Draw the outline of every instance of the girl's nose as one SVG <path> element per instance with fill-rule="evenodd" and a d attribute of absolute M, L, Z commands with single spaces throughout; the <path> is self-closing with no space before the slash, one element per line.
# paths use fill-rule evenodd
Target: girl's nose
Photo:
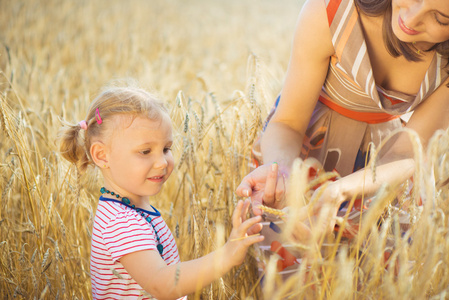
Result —
<path fill-rule="evenodd" d="M 166 168 L 168 164 L 167 159 L 165 155 L 160 155 L 155 163 L 154 167 L 157 168 L 162 169 Z"/>

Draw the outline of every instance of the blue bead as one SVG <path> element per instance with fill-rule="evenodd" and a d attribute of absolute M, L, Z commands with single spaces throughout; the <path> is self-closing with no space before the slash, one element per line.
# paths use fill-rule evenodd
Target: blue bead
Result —
<path fill-rule="evenodd" d="M 272 222 L 270 222 L 269 227 L 274 231 L 277 233 L 281 233 L 282 230 L 281 229 L 279 226 Z"/>
<path fill-rule="evenodd" d="M 151 217 L 147 216 L 149 217 L 145 218 L 146 221 L 150 223 L 151 223 L 152 220 Z"/>
<path fill-rule="evenodd" d="M 115 195 L 115 193 L 113 192 L 111 192 L 111 195 Z"/>
<path fill-rule="evenodd" d="M 158 250 L 161 255 L 162 255 L 164 247 L 163 249 L 163 246 L 160 244 L 158 244 L 157 247 Z"/>
<path fill-rule="evenodd" d="M 123 199 L 122 197 L 122 202 L 129 205 L 130 204 L 130 200 L 128 198 L 124 197 Z"/>
<path fill-rule="evenodd" d="M 100 190 L 100 191 L 103 195 L 106 191 L 106 190 L 103 186 Z"/>
<path fill-rule="evenodd" d="M 120 198 L 121 197 L 117 194 L 116 193 L 116 198 Z"/>
<path fill-rule="evenodd" d="M 134 203 L 133 205 L 131 205 L 132 208 L 136 208 L 135 207 Z"/>

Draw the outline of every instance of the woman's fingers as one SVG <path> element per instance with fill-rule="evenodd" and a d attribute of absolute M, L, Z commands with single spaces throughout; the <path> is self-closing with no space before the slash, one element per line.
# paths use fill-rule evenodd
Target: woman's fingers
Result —
<path fill-rule="evenodd" d="M 262 200 L 263 198 L 263 203 L 268 206 L 272 207 L 274 203 L 276 200 L 276 190 L 278 178 L 278 164 L 274 162 L 271 166 L 271 170 L 268 172 L 266 180 L 264 194 Z"/>
<path fill-rule="evenodd" d="M 236 194 L 241 197 L 251 197 L 251 201 L 253 205 L 253 213 L 256 215 L 261 215 L 262 211 L 256 207 L 258 207 L 261 205 L 263 201 L 262 199 L 264 192 L 268 174 L 270 169 L 270 165 L 262 165 L 254 170 L 250 173 L 244 177 L 242 181 L 236 190 Z"/>
<path fill-rule="evenodd" d="M 292 234 L 293 239 L 298 242 L 308 244 L 309 240 L 310 242 L 311 234 L 311 229 L 307 224 L 302 222 L 298 222 L 295 226 L 295 228 Z"/>
<path fill-rule="evenodd" d="M 236 190 L 236 194 L 241 197 L 250 197 L 252 194 L 253 185 L 255 184 L 253 180 L 252 181 L 251 173 L 246 176 L 245 176 L 240 184 L 237 188 Z"/>
<path fill-rule="evenodd" d="M 262 193 L 265 188 L 266 181 L 270 166 L 268 165 L 262 165 L 257 168 L 244 177 L 242 181 L 239 185 L 236 190 L 237 195 L 241 197 L 248 197 L 255 198 L 261 202 L 261 198 Z"/>
<path fill-rule="evenodd" d="M 277 181 L 275 195 L 274 200 L 273 207 L 277 209 L 281 209 L 285 207 L 285 198 L 286 182 L 287 180 L 285 175 L 283 174 L 279 174 Z"/>
<path fill-rule="evenodd" d="M 262 203 L 258 202 L 253 202 L 252 205 L 252 210 L 254 215 L 262 215 L 263 211 L 260 209 L 260 205 L 262 205 Z"/>

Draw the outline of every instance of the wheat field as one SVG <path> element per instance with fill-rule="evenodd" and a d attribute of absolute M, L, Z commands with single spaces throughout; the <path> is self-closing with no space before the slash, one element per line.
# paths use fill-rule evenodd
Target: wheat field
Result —
<path fill-rule="evenodd" d="M 182 260 L 189 260 L 211 252 L 223 243 L 230 229 L 230 216 L 238 199 L 234 192 L 241 180 L 249 171 L 250 149 L 277 94 L 280 90 L 288 61 L 293 30 L 302 1 L 237 0 L 221 1 L 189 0 L 71 1 L 51 0 L 0 1 L 0 245 L 0 299 L 90 299 L 89 263 L 91 230 L 101 183 L 98 170 L 91 168 L 83 175 L 59 155 L 56 140 L 61 118 L 74 123 L 82 120 L 92 99 L 102 86 L 115 79 L 134 78 L 166 102 L 173 120 L 175 141 L 174 152 L 176 168 L 161 193 L 152 199 L 174 234 Z M 275 273 L 276 255 L 268 262 L 262 288 L 256 268 L 255 251 L 250 251 L 245 263 L 209 286 L 196 292 L 190 299 L 449 299 L 448 179 L 449 175 L 449 133 L 437 132 L 427 149 L 423 149 L 412 132 L 417 168 L 406 211 L 410 219 L 410 229 L 401 236 L 398 218 L 405 207 L 394 205 L 396 196 L 391 187 L 383 187 L 376 196 L 376 206 L 361 221 L 362 229 L 356 238 L 343 245 L 340 234 L 335 235 L 334 245 L 324 259 L 319 252 L 309 256 L 296 274 L 283 282 Z M 298 162 L 297 172 L 291 176 L 298 182 L 304 181 L 305 165 Z M 307 201 L 303 183 L 289 197 Z M 391 255 L 387 261 L 384 255 L 387 247 Z M 426 199 L 423 206 L 416 205 L 419 199 Z M 374 161 L 369 168 L 377 168 Z"/>

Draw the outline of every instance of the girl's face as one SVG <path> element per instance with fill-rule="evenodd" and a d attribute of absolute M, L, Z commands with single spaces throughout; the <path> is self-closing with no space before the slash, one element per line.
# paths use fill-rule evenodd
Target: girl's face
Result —
<path fill-rule="evenodd" d="M 173 143 L 171 122 L 168 116 L 164 114 L 160 120 L 151 120 L 145 117 L 138 117 L 133 120 L 128 116 L 118 116 L 115 121 L 116 127 L 113 131 L 108 149 L 108 171 L 105 175 L 105 183 L 110 189 L 123 196 L 127 196 L 132 200 L 138 201 L 145 197 L 157 194 L 161 189 L 163 184 L 167 180 L 174 168 L 174 161 L 171 149 Z"/>
<path fill-rule="evenodd" d="M 398 39 L 404 42 L 415 42 L 423 46 L 423 50 L 429 48 L 435 44 L 449 40 L 449 4 L 448 0 L 392 0 L 392 28 L 394 33 Z"/>

